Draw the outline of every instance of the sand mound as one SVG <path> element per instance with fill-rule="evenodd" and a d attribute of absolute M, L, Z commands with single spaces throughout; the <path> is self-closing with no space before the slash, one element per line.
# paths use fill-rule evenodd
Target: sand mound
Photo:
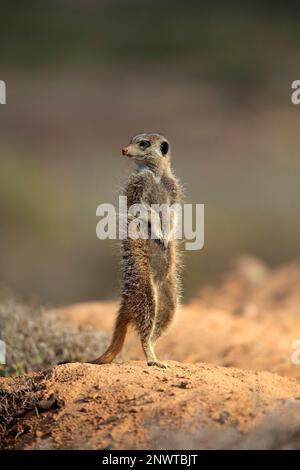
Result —
<path fill-rule="evenodd" d="M 109 446 L 114 449 L 137 448 L 175 448 L 179 449 L 196 448 L 242 448 L 247 443 L 247 447 L 260 448 L 273 446 L 285 448 L 294 446 L 300 424 L 300 385 L 295 381 L 265 372 L 250 372 L 204 364 L 184 364 L 170 361 L 171 368 L 166 371 L 145 366 L 141 361 L 99 366 L 77 363 L 58 366 L 45 373 L 34 373 L 26 377 L 0 380 L 1 393 L 8 397 L 19 388 L 24 388 L 27 380 L 37 384 L 34 393 L 39 397 L 33 401 L 32 410 L 21 411 L 21 417 L 15 416 L 2 443 L 2 447 L 18 449 L 102 449 Z"/>

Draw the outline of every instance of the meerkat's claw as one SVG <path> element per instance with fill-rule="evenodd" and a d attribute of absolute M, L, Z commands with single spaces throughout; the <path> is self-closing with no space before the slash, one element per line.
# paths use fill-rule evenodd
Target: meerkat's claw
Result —
<path fill-rule="evenodd" d="M 148 366 L 154 366 L 164 369 L 166 369 L 170 367 L 166 364 L 160 361 L 156 360 L 157 361 L 150 361 L 148 362 Z"/>
<path fill-rule="evenodd" d="M 155 241 L 160 247 L 161 248 L 165 251 L 166 250 L 168 245 L 167 245 L 163 239 L 158 238 L 153 240 L 155 240 Z"/>

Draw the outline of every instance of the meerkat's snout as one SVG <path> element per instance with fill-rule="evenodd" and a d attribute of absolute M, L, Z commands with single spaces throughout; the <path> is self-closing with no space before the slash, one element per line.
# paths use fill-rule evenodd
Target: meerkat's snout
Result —
<path fill-rule="evenodd" d="M 144 158 L 145 157 L 144 152 L 136 143 L 129 143 L 128 145 L 122 148 L 122 154 L 126 156 L 135 160 L 140 160 Z"/>
<path fill-rule="evenodd" d="M 128 157 L 134 157 L 139 156 L 139 152 L 138 152 L 135 144 L 129 143 L 128 145 L 123 147 L 122 150 L 122 154 Z"/>

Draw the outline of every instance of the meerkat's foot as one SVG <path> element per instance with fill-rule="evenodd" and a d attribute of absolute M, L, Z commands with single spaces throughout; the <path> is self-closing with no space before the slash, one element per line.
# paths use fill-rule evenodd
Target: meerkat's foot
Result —
<path fill-rule="evenodd" d="M 158 360 L 152 360 L 154 361 L 149 361 L 147 362 L 148 366 L 154 366 L 165 369 L 169 368 L 169 366 L 165 363 Z"/>

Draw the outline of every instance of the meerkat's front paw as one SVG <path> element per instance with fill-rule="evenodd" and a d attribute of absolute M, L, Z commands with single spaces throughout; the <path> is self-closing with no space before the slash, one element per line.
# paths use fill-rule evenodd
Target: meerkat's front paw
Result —
<path fill-rule="evenodd" d="M 153 240 L 155 240 L 155 241 L 160 247 L 162 249 L 165 251 L 167 249 L 168 245 L 168 244 L 164 239 L 160 238 L 157 238 Z"/>
<path fill-rule="evenodd" d="M 148 366 L 154 366 L 165 369 L 169 368 L 170 367 L 166 364 L 158 360 L 154 361 L 150 361 L 148 362 Z"/>

